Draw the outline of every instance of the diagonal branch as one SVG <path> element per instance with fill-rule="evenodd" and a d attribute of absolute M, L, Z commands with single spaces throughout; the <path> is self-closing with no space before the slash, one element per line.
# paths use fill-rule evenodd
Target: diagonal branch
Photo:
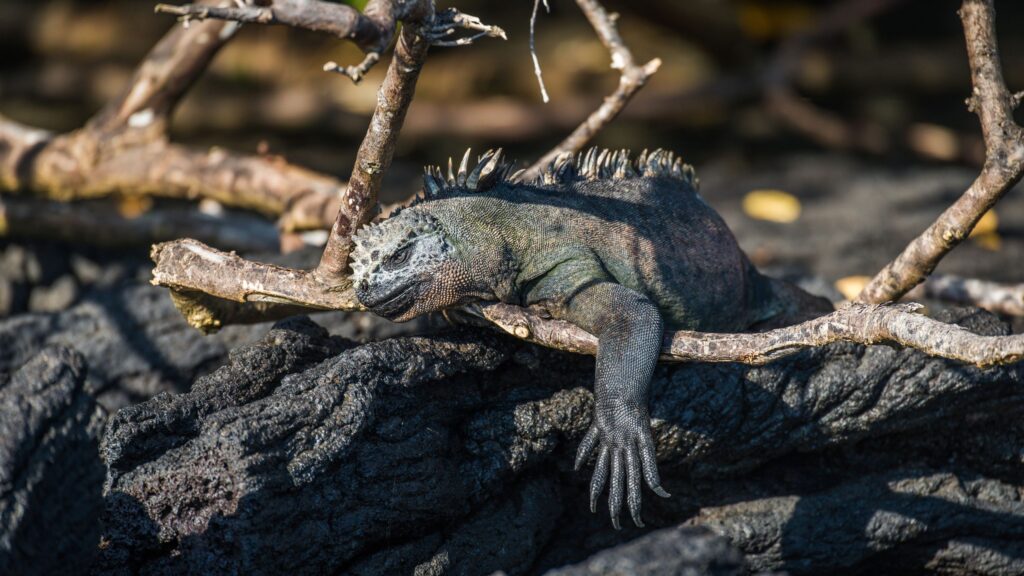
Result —
<path fill-rule="evenodd" d="M 333 283 L 347 283 L 348 256 L 351 249 L 351 235 L 374 216 L 383 176 L 390 165 L 407 110 L 413 99 L 417 79 L 425 61 L 430 44 L 421 34 L 422 29 L 414 25 L 407 25 L 403 30 L 394 51 L 393 59 L 378 93 L 377 104 L 365 137 L 359 148 L 348 185 L 344 193 L 321 260 L 316 272 L 320 278 Z"/>
<path fill-rule="evenodd" d="M 154 128 L 161 136 L 165 131 L 168 120 L 177 104 L 223 46 L 231 39 L 238 28 L 237 24 L 226 22 L 208 22 L 188 28 L 177 26 L 167 33 L 154 47 L 136 70 L 127 88 L 116 98 L 112 100 L 88 122 L 87 129 L 108 133 L 126 128 Z M 214 4 L 214 0 L 207 0 L 204 4 Z"/>
<path fill-rule="evenodd" d="M 912 241 L 899 256 L 878 273 L 857 298 L 860 302 L 877 303 L 898 299 L 927 278 L 944 256 L 966 238 L 980 219 L 1024 174 L 1024 130 L 1014 121 L 1013 111 L 1018 99 L 1007 89 L 1001 69 L 995 27 L 995 12 L 992 0 L 964 0 L 960 13 L 963 24 L 974 91 L 968 101 L 969 109 L 978 114 L 985 142 L 986 160 L 981 173 L 964 194 L 919 236 Z"/>
<path fill-rule="evenodd" d="M 618 14 L 610 14 L 595 0 L 576 0 L 578 4 L 602 42 L 611 54 L 611 68 L 621 71 L 619 85 L 590 116 L 567 137 L 527 169 L 524 178 L 533 178 L 547 165 L 562 154 L 580 151 L 608 124 L 622 111 L 630 100 L 645 84 L 661 65 L 661 59 L 655 58 L 641 66 L 636 63 L 631 52 L 619 35 L 615 22 Z"/>

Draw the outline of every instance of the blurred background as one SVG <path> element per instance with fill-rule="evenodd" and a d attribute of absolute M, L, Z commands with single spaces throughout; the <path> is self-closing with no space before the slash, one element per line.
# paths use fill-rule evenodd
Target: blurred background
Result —
<path fill-rule="evenodd" d="M 819 277 L 825 288 L 841 291 L 878 270 L 968 186 L 983 158 L 978 121 L 964 106 L 970 82 L 956 0 L 768 1 L 743 0 L 605 1 L 605 7 L 620 14 L 619 29 L 638 62 L 660 57 L 662 68 L 594 143 L 615 148 L 671 148 L 695 165 L 708 201 L 721 211 L 756 264 L 771 270 Z M 536 25 L 536 48 L 551 102 L 542 103 L 528 47 L 531 3 L 461 0 L 453 6 L 507 30 L 509 41 L 484 39 L 469 47 L 433 49 L 420 80 L 382 200 L 396 202 L 417 191 L 422 164 L 439 163 L 471 146 L 477 151 L 500 146 L 525 163 L 541 155 L 587 116 L 619 82 L 606 51 L 573 1 L 552 0 L 550 15 L 541 10 Z M 333 38 L 278 26 L 249 25 L 227 46 L 180 106 L 172 125 L 172 139 L 186 144 L 283 155 L 292 162 L 346 179 L 387 64 L 377 65 L 360 85 L 321 70 L 327 60 L 353 65 L 362 57 L 356 47 Z M 0 4 L 0 113 L 20 122 L 60 132 L 75 129 L 125 86 L 135 66 L 175 20 L 153 12 L 153 3 L 134 0 L 3 0 Z M 940 270 L 1001 281 L 1024 281 L 1024 202 L 1015 190 L 983 222 L 975 236 L 943 263 Z M 997 3 L 1004 70 L 1011 90 L 1024 89 L 1024 3 L 1003 0 Z M 5 313 L 30 309 L 26 295 Z M 145 246 L 128 254 L 145 259 Z"/>

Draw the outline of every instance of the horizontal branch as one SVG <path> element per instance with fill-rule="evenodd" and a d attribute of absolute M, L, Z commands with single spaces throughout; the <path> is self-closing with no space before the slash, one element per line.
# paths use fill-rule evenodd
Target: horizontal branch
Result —
<path fill-rule="evenodd" d="M 0 190 L 23 191 L 37 197 L 65 202 L 114 196 L 139 196 L 173 198 L 190 200 L 208 198 L 227 206 L 251 210 L 280 219 L 279 224 L 285 232 L 329 228 L 338 208 L 344 184 L 336 179 L 288 163 L 280 157 L 236 154 L 215 148 L 204 152 L 162 140 L 139 142 L 100 135 L 86 129 L 55 137 L 0 117 L 0 144 L 7 143 L 9 147 L 0 146 Z"/>
<path fill-rule="evenodd" d="M 761 365 L 805 349 L 842 341 L 864 344 L 892 343 L 916 349 L 930 355 L 982 366 L 1013 363 L 1024 359 L 1024 335 L 1002 336 L 979 336 L 957 325 L 946 324 L 916 313 L 920 306 L 915 304 L 877 305 L 854 304 L 829 314 L 800 324 L 759 333 L 726 334 L 679 331 L 666 334 L 662 350 L 662 359 L 674 361 L 735 362 L 752 365 Z M 479 307 L 479 315 L 507 332 L 519 338 L 553 348 L 592 355 L 597 352 L 597 338 L 568 322 L 544 318 L 536 311 L 505 304 L 490 304 Z"/>
<path fill-rule="evenodd" d="M 350 40 L 366 52 L 382 52 L 390 42 L 396 14 L 389 10 L 377 12 L 369 8 L 365 14 L 348 5 L 318 0 L 275 0 L 265 6 L 246 4 L 231 6 L 214 6 L 199 4 L 174 5 L 157 3 L 154 12 L 178 16 L 185 21 L 216 19 L 243 23 L 280 24 L 327 34 Z M 419 9 L 429 2 L 415 1 L 401 4 Z"/>
<path fill-rule="evenodd" d="M 330 310 L 363 310 L 350 289 L 322 283 L 310 272 L 246 260 L 233 253 L 221 252 L 191 238 L 155 245 L 150 253 L 155 265 L 152 283 L 183 292 L 196 291 L 234 302 L 264 302 L 295 305 L 307 308 Z"/>
<path fill-rule="evenodd" d="M 202 4 L 171 5 L 162 3 L 155 6 L 155 12 L 175 15 L 185 21 L 216 19 L 242 23 L 277 24 L 328 34 L 351 41 L 366 53 L 365 59 L 356 66 L 341 66 L 333 62 L 325 63 L 324 70 L 342 73 L 358 83 L 369 70 L 377 62 L 394 37 L 399 20 L 409 24 L 424 24 L 424 38 L 433 45 L 446 46 L 461 46 L 471 44 L 475 39 L 486 36 L 505 39 L 505 33 L 501 28 L 484 24 L 474 17 L 450 8 L 435 14 L 433 0 L 369 0 L 363 12 L 343 4 L 318 0 L 273 0 L 262 5 L 211 6 Z M 453 39 L 449 36 L 457 29 L 473 31 L 473 36 Z"/>
<path fill-rule="evenodd" d="M 1010 316 L 1024 316 L 1024 284 L 1006 284 L 977 279 L 965 278 L 943 274 L 934 274 L 907 295 L 912 298 L 922 297 L 958 304 L 976 306 L 995 313 Z"/>
<path fill-rule="evenodd" d="M 182 237 L 188 235 L 225 249 L 252 252 L 276 252 L 279 248 L 279 234 L 273 225 L 256 216 L 234 213 L 213 216 L 202 213 L 192 208 L 155 207 L 135 216 L 124 216 L 113 203 L 106 201 L 88 201 L 72 203 L 59 202 L 24 196 L 0 196 L 0 238 L 34 239 L 79 244 L 86 240 L 93 245 L 110 247 L 135 248 Z"/>
<path fill-rule="evenodd" d="M 662 352 L 663 360 L 764 364 L 803 349 L 844 340 L 863 344 L 892 343 L 917 349 L 931 355 L 982 366 L 1011 363 L 1024 359 L 1024 335 L 1002 336 L 978 336 L 958 326 L 943 323 L 915 313 L 919 305 L 872 305 L 854 304 L 831 314 L 792 326 L 759 333 L 739 334 L 721 334 L 680 331 L 667 334 Z M 200 292 L 236 302 L 271 302 L 316 309 L 363 310 L 349 286 L 326 286 L 311 273 L 247 261 L 235 255 L 220 252 L 191 239 L 157 245 L 152 252 L 155 264 L 153 283 L 181 292 Z M 544 317 L 539 311 L 500 303 L 490 303 L 463 309 L 464 313 L 487 321 L 518 338 L 556 349 L 593 355 L 597 350 L 597 338 L 572 324 Z"/>

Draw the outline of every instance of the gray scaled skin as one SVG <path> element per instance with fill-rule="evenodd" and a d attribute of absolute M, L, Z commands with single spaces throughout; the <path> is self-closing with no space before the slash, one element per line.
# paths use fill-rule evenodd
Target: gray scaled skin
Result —
<path fill-rule="evenodd" d="M 351 263 L 356 296 L 370 311 L 399 322 L 426 313 L 488 300 L 538 307 L 599 337 L 595 384 L 596 407 L 592 425 L 579 446 L 576 461 L 577 470 L 596 452 L 596 462 L 590 488 L 592 512 L 605 486 L 609 483 L 609 510 L 616 529 L 624 497 L 634 521 L 640 527 L 641 477 L 656 495 L 669 496 L 660 484 L 648 411 L 650 383 L 666 328 L 724 332 L 741 331 L 811 306 L 825 312 L 829 305 L 785 284 L 760 275 L 748 261 L 720 216 L 701 199 L 692 169 L 668 152 L 656 151 L 632 161 L 627 153 L 591 150 L 584 155 L 560 157 L 533 183 L 520 182 L 496 152 L 485 154 L 471 171 L 468 166 L 468 150 L 458 170 L 427 169 L 424 198 L 380 223 L 365 227 L 357 234 Z"/>

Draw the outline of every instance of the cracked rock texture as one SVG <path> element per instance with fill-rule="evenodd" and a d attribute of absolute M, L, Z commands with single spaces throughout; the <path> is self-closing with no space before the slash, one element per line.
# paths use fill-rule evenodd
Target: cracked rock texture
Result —
<path fill-rule="evenodd" d="M 405 337 L 357 346 L 302 318 L 278 324 L 264 339 L 234 351 L 224 366 L 197 380 L 186 394 L 164 395 L 119 411 L 111 420 L 100 450 L 107 467 L 103 543 L 96 573 L 351 574 L 539 574 L 551 569 L 577 575 L 596 566 L 629 565 L 641 550 L 670 550 L 713 545 L 656 528 L 691 524 L 710 527 L 730 538 L 756 570 L 783 570 L 794 574 L 875 573 L 899 559 L 901 571 L 1019 575 L 1024 514 L 1021 508 L 1024 427 L 1017 425 L 1024 400 L 1024 365 L 981 370 L 883 346 L 832 345 L 755 368 L 736 365 L 660 365 L 652 390 L 652 410 L 662 474 L 673 499 L 644 498 L 646 527 L 612 531 L 603 503 L 598 515 L 587 512 L 587 474 L 571 471 L 572 454 L 590 419 L 593 359 L 541 349 L 485 331 L 461 330 L 424 337 Z M 961 309 L 943 318 L 987 334 L 1007 329 L 988 314 Z M 722 563 L 736 556 L 724 548 L 710 555 Z"/>
<path fill-rule="evenodd" d="M 661 576 L 666 575 L 689 576 L 740 576 L 747 573 L 747 567 L 742 554 L 732 546 L 726 538 L 715 534 L 706 528 L 678 527 L 653 532 L 631 542 L 598 553 L 585 561 L 578 564 L 550 571 L 547 576 Z"/>
<path fill-rule="evenodd" d="M 247 326 L 232 326 L 208 337 L 188 326 L 163 289 L 145 284 L 125 283 L 112 288 L 92 293 L 70 308 L 60 312 L 24 314 L 0 320 L 0 376 L 11 372 L 48 345 L 66 346 L 80 352 L 88 364 L 87 388 L 105 408 L 112 411 L 149 398 L 161 392 L 178 392 L 187 390 L 196 377 L 207 373 L 223 363 L 232 349 L 259 340 L 271 328 L 269 323 Z M 434 324 L 430 318 L 400 326 L 367 314 L 324 313 L 315 317 L 338 334 L 361 340 L 427 330 Z"/>
<path fill-rule="evenodd" d="M 43 350 L 6 380 L 0 380 L 0 574 L 21 575 L 67 573 L 84 570 L 95 555 L 100 535 L 99 517 L 102 509 L 101 489 L 105 470 L 98 456 L 99 437 L 102 433 L 104 414 L 84 388 L 85 365 L 81 356 L 65 348 L 50 347 Z"/>

